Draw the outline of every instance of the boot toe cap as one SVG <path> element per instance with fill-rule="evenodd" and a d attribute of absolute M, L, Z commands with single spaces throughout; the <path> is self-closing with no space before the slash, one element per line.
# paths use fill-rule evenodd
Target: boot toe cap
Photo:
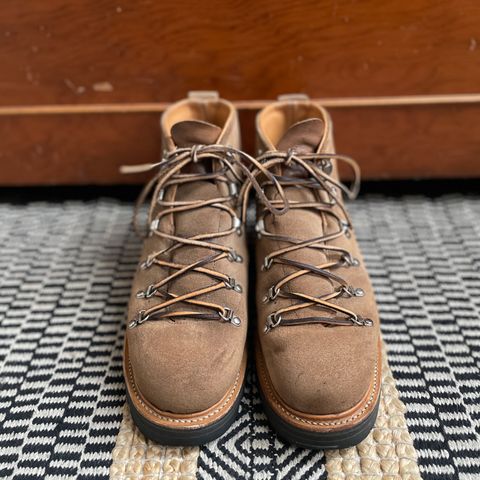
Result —
<path fill-rule="evenodd" d="M 355 406 L 362 401 L 370 386 L 374 377 L 377 358 L 377 349 L 375 344 L 366 347 L 365 343 L 353 338 L 348 342 L 349 348 L 340 348 L 332 343 L 315 341 L 315 335 L 308 338 L 303 337 L 297 341 L 290 339 L 288 343 L 275 349 L 275 353 L 265 358 L 270 379 L 276 392 L 287 405 L 294 409 L 308 414 L 319 415 L 338 414 L 346 411 Z M 274 361 L 268 361 L 268 357 Z"/>
<path fill-rule="evenodd" d="M 152 330 L 146 325 L 142 326 L 143 332 L 136 332 L 135 338 L 128 338 L 129 358 L 132 368 L 136 386 L 147 401 L 160 410 L 175 413 L 186 414 L 204 411 L 219 402 L 234 385 L 239 372 L 243 351 L 243 345 L 239 348 L 229 348 L 228 333 L 223 331 L 229 325 L 221 325 L 216 334 L 214 329 L 207 333 L 201 328 L 184 328 L 180 325 L 165 324 L 159 328 L 154 324 Z M 148 331 L 155 330 L 154 334 Z"/>

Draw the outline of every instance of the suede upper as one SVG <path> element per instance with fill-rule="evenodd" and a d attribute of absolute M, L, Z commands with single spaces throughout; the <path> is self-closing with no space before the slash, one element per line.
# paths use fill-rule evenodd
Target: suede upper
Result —
<path fill-rule="evenodd" d="M 191 413 L 203 411 L 218 402 L 235 382 L 244 352 L 247 323 L 246 292 L 248 288 L 247 267 L 248 260 L 244 230 L 216 238 L 208 235 L 229 230 L 232 225 L 232 216 L 227 211 L 211 206 L 204 206 L 193 210 L 179 211 L 161 217 L 157 229 L 166 234 L 184 238 L 202 235 L 210 242 L 228 246 L 243 259 L 242 263 L 224 258 L 201 266 L 225 274 L 241 285 L 242 292 L 233 289 L 223 288 L 195 297 L 195 301 L 217 304 L 232 310 L 240 320 L 239 327 L 227 322 L 201 319 L 201 314 L 213 312 L 199 304 L 176 304 L 170 307 L 169 312 L 188 310 L 198 311 L 200 317 L 151 319 L 133 328 L 127 328 L 126 340 L 136 384 L 143 396 L 158 409 L 178 413 Z M 233 106 L 227 101 L 215 99 L 187 99 L 172 105 L 163 115 L 161 123 L 164 150 L 167 154 L 179 148 L 213 144 L 240 146 L 238 119 Z M 204 201 L 229 196 L 227 183 L 213 179 L 172 185 L 162 192 L 162 202 L 180 202 Z M 171 275 L 174 270 L 153 264 L 149 269 L 138 268 L 134 279 L 127 319 L 135 318 L 138 312 L 159 304 L 163 299 L 155 295 L 150 298 L 137 298 L 136 292 Z M 171 296 L 183 295 L 215 284 L 211 277 L 200 272 L 191 270 L 175 278 L 162 288 Z M 208 248 L 192 245 L 183 245 L 164 254 L 161 259 L 180 265 L 191 265 L 213 254 Z M 152 235 L 146 238 L 141 256 L 142 262 L 155 252 L 173 245 L 171 240 Z M 212 172 L 219 167 L 213 159 L 189 163 L 181 174 L 187 175 L 197 172 Z M 235 212 L 238 208 L 235 199 L 225 204 Z M 152 198 L 154 214 L 161 213 L 163 207 L 157 206 Z"/>
<path fill-rule="evenodd" d="M 266 333 L 264 330 L 269 314 L 299 303 L 298 299 L 287 298 L 289 293 L 298 292 L 315 298 L 332 293 L 338 285 L 329 278 L 310 273 L 294 278 L 281 287 L 288 295 L 267 300 L 269 289 L 283 278 L 298 271 L 293 265 L 273 263 L 267 270 L 262 269 L 265 257 L 274 251 L 287 247 L 292 244 L 262 234 L 256 241 L 258 335 L 268 374 L 277 393 L 289 406 L 301 412 L 320 415 L 340 413 L 356 405 L 363 397 L 373 378 L 379 338 L 379 319 L 373 291 L 353 230 L 349 229 L 348 233 L 324 244 L 345 249 L 360 263 L 336 268 L 331 272 L 347 281 L 350 286 L 363 289 L 365 296 L 337 297 L 332 302 L 374 322 L 372 326 L 335 326 L 318 323 L 304 323 L 296 325 L 279 325 Z M 321 152 L 334 153 L 331 121 L 326 111 L 309 101 L 277 102 L 267 107 L 257 116 L 257 144 L 260 152 L 293 150 L 298 155 Z M 299 240 L 307 240 L 327 235 L 338 230 L 338 223 L 334 217 L 308 206 L 326 200 L 325 192 L 304 186 L 289 186 L 284 183 L 283 187 L 288 199 L 293 202 L 300 202 L 306 207 L 291 209 L 281 217 L 267 213 L 263 218 L 266 231 L 277 236 L 292 237 Z M 285 258 L 304 264 L 318 266 L 339 259 L 339 252 L 307 247 L 285 254 Z M 336 313 L 315 305 L 286 313 L 284 318 L 293 319 L 335 316 Z M 278 167 L 276 173 L 285 179 L 309 179 L 304 169 L 292 164 Z M 266 188 L 268 198 L 278 198 L 273 188 Z M 333 160 L 332 178 L 338 178 L 336 161 Z M 338 204 L 332 210 L 340 217 L 344 216 Z M 262 212 L 262 204 L 256 210 Z"/>

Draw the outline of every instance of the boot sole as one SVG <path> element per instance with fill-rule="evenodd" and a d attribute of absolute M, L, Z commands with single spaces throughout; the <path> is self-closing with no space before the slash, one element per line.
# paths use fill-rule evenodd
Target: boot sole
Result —
<path fill-rule="evenodd" d="M 325 415 L 312 415 L 292 409 L 283 401 L 274 389 L 268 374 L 259 342 L 257 338 L 256 343 L 256 364 L 261 396 L 268 419 L 280 438 L 298 446 L 313 449 L 339 449 L 348 448 L 356 445 L 366 438 L 373 427 L 377 418 L 380 396 L 381 362 L 380 349 L 370 387 L 360 402 L 349 410 L 340 413 Z"/>
<path fill-rule="evenodd" d="M 160 410 L 150 403 L 141 393 L 135 383 L 133 372 L 128 356 L 128 348 L 125 342 L 123 367 L 127 391 L 127 401 L 134 423 L 145 436 L 161 445 L 178 446 L 196 446 L 205 444 L 223 435 L 235 420 L 238 414 L 239 406 L 242 396 L 246 365 L 246 350 L 244 353 L 240 370 L 234 383 L 222 399 L 211 407 L 203 411 L 189 414 L 177 414 Z"/>

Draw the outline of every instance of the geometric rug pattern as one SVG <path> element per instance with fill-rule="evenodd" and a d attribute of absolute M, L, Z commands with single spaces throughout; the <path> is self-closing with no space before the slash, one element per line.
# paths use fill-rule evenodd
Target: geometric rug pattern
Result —
<path fill-rule="evenodd" d="M 380 405 L 377 419 L 373 429 L 366 439 L 357 446 L 347 449 L 326 451 L 326 469 L 329 479 L 337 480 L 362 479 L 362 478 L 399 480 L 403 479 L 416 480 L 421 480 L 418 465 L 416 452 L 406 424 L 405 415 L 405 406 L 400 399 L 388 364 L 385 346 L 382 353 L 382 381 Z"/>
<path fill-rule="evenodd" d="M 415 455 L 405 436 L 405 445 L 393 453 L 388 433 L 376 434 L 386 446 L 366 444 L 351 451 L 313 452 L 281 444 L 267 424 L 256 391 L 254 373 L 250 371 L 240 416 L 235 426 L 222 439 L 199 449 L 184 450 L 151 445 L 130 433 L 121 368 L 123 328 L 132 275 L 137 265 L 140 243 L 130 229 L 132 204 L 103 198 L 95 201 L 38 202 L 0 205 L 0 479 L 35 479 L 166 478 L 327 478 L 343 479 L 372 478 L 396 478 L 396 470 L 406 478 L 419 478 L 405 460 L 397 469 L 392 454 L 407 459 Z M 417 455 L 420 474 L 423 479 L 480 479 L 480 197 L 456 195 L 431 198 L 415 196 L 395 197 L 367 195 L 348 206 L 375 289 L 382 320 L 382 331 L 392 375 L 387 385 L 393 398 L 397 388 L 401 402 L 392 401 L 390 405 L 407 408 L 396 425 L 390 411 L 380 428 L 402 428 L 400 419 L 404 418 Z M 131 453 L 138 459 L 137 466 L 129 465 Z"/>

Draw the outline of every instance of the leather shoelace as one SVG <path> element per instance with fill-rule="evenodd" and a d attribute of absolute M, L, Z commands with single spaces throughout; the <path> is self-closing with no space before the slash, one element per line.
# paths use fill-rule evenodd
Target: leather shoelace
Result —
<path fill-rule="evenodd" d="M 182 318 L 192 318 L 200 320 L 217 320 L 239 326 L 241 321 L 230 308 L 212 302 L 202 301 L 200 297 L 224 288 L 242 292 L 242 287 L 234 279 L 225 274 L 214 269 L 209 265 L 225 258 L 233 262 L 243 262 L 241 256 L 231 248 L 215 243 L 215 239 L 241 233 L 246 220 L 249 190 L 253 187 L 268 211 L 274 215 L 280 215 L 288 211 L 288 202 L 280 184 L 272 174 L 254 158 L 237 149 L 221 145 L 197 145 L 187 148 L 178 148 L 168 153 L 160 163 L 122 167 L 122 173 L 135 173 L 158 169 L 157 173 L 145 186 L 137 201 L 134 214 L 134 228 L 139 234 L 138 211 L 153 190 L 153 198 L 157 200 L 151 203 L 148 215 L 149 235 L 155 235 L 167 241 L 168 246 L 152 253 L 141 262 L 140 268 L 148 269 L 154 266 L 166 268 L 173 272 L 157 283 L 148 285 L 137 293 L 137 299 L 159 297 L 160 303 L 137 313 L 128 325 L 131 329 L 149 320 L 156 320 Z M 161 231 L 160 227 L 162 218 L 181 212 L 193 212 L 204 208 L 214 208 L 229 214 L 232 219 L 232 227 L 224 231 L 201 234 L 187 238 Z M 166 189 L 174 185 L 193 183 L 201 181 L 225 182 L 228 186 L 229 195 L 203 200 L 177 201 L 166 201 L 163 196 Z M 168 283 L 190 272 L 196 272 L 206 275 L 216 282 L 211 285 L 179 295 L 167 290 Z M 171 261 L 168 254 L 182 247 L 200 247 L 212 252 L 194 263 L 185 265 Z M 263 174 L 268 181 L 275 186 L 281 199 L 276 205 L 269 201 L 256 178 L 258 174 Z M 189 164 L 213 160 L 217 167 L 208 172 L 184 173 Z M 188 305 L 189 309 L 171 310 L 171 306 Z M 191 309 L 192 306 L 201 307 L 201 311 Z M 240 217 L 236 216 L 239 206 L 241 211 Z"/>
<path fill-rule="evenodd" d="M 359 263 L 348 250 L 327 243 L 344 235 L 349 236 L 352 226 L 350 218 L 343 205 L 340 191 L 351 199 L 355 198 L 359 190 L 360 174 L 359 168 L 355 161 L 349 157 L 336 154 L 320 153 L 300 155 L 292 149 L 287 152 L 267 151 L 257 159 L 268 171 L 277 166 L 301 168 L 307 175 L 305 177 L 287 176 L 275 176 L 281 186 L 304 188 L 316 191 L 318 201 L 306 202 L 289 200 L 289 209 L 308 209 L 332 218 L 339 229 L 315 238 L 305 240 L 271 233 L 266 230 L 264 219 L 268 212 L 265 208 L 260 214 L 256 227 L 257 234 L 271 240 L 289 244 L 288 246 L 272 252 L 265 257 L 262 269 L 267 270 L 275 264 L 294 267 L 295 271 L 281 279 L 271 286 L 264 298 L 265 303 L 272 301 L 279 297 L 299 301 L 278 310 L 269 315 L 266 322 L 265 333 L 281 325 L 292 325 L 317 323 L 329 326 L 355 325 L 364 326 L 372 326 L 373 320 L 361 317 L 352 311 L 332 302 L 336 297 L 359 297 L 365 294 L 364 290 L 349 285 L 345 279 L 333 272 L 340 267 L 357 267 Z M 313 274 L 329 280 L 335 286 L 333 292 L 316 297 L 286 288 L 288 282 L 308 274 Z M 312 265 L 288 258 L 285 255 L 306 248 L 312 248 L 323 252 L 327 258 L 338 257 L 318 265 Z M 354 179 L 350 188 L 331 176 L 333 159 L 346 163 L 352 170 Z M 300 318 L 284 318 L 289 313 L 316 306 L 334 315 L 312 316 Z M 283 200 L 269 200 L 273 206 L 283 203 Z M 271 185 L 270 178 L 262 186 Z"/>

